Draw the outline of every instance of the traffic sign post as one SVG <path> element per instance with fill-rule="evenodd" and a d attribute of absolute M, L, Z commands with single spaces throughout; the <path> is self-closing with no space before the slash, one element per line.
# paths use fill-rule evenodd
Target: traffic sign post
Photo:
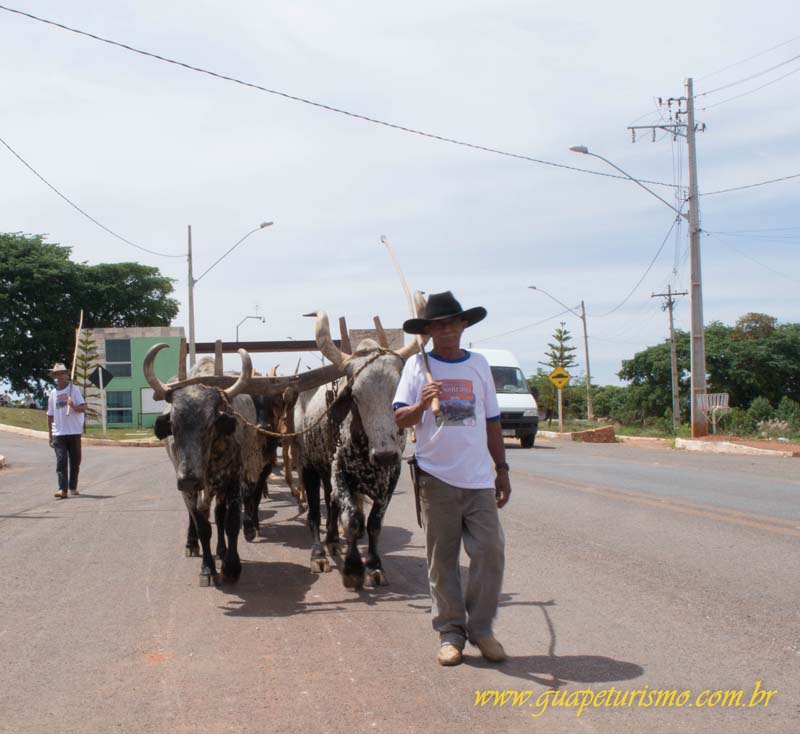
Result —
<path fill-rule="evenodd" d="M 113 378 L 113 374 L 101 365 L 98 365 L 87 378 L 90 382 L 100 389 L 101 393 L 101 414 L 103 436 L 107 434 L 107 417 L 106 408 L 105 387 Z"/>
<path fill-rule="evenodd" d="M 559 432 L 563 432 L 563 388 L 569 384 L 571 377 L 566 371 L 563 366 L 559 365 L 550 373 L 549 378 L 551 382 L 558 390 L 558 406 Z"/>

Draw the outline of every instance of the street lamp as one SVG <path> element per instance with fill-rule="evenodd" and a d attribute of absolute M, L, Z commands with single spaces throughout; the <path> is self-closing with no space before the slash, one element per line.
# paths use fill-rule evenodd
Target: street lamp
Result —
<path fill-rule="evenodd" d="M 580 304 L 581 311 L 579 313 L 559 300 L 543 289 L 533 286 L 529 286 L 529 289 L 535 290 L 542 293 L 550 298 L 578 317 L 582 320 L 584 339 L 585 358 L 587 382 L 587 417 L 590 422 L 594 419 L 591 385 L 591 380 L 587 331 L 584 301 L 582 300 Z"/>
<path fill-rule="evenodd" d="M 247 316 L 242 319 L 236 326 L 236 342 L 238 345 L 239 339 L 239 327 L 246 321 L 250 319 L 254 319 L 259 320 L 264 324 L 267 320 L 263 317 L 255 315 L 251 316 Z"/>
<path fill-rule="evenodd" d="M 191 225 L 188 226 L 188 288 L 189 318 L 189 347 L 190 367 L 195 365 L 196 358 L 195 345 L 194 291 L 194 286 L 212 269 L 223 259 L 250 236 L 256 232 L 273 225 L 275 222 L 270 221 L 266 222 L 262 222 L 259 226 L 248 232 L 242 237 L 209 267 L 196 279 L 193 276 L 192 242 Z"/>
<path fill-rule="evenodd" d="M 681 211 L 629 174 L 602 156 L 590 152 L 586 146 L 579 145 L 570 147 L 571 151 L 592 156 L 602 160 L 666 205 L 689 223 L 690 254 L 691 306 L 691 421 L 692 437 L 696 438 L 708 435 L 708 423 L 706 415 L 698 406 L 698 396 L 707 393 L 703 315 L 702 278 L 701 272 L 699 212 L 697 202 L 697 187 L 696 160 L 690 149 L 688 214 Z M 689 115 L 688 128 L 694 129 L 693 113 Z"/>

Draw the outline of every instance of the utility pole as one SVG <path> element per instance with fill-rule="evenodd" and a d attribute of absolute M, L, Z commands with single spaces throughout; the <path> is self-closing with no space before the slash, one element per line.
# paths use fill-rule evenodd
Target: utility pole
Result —
<path fill-rule="evenodd" d="M 588 336 L 587 334 L 586 317 L 584 303 L 582 299 L 581 304 L 581 311 L 580 315 L 583 327 L 585 355 L 587 388 L 587 417 L 590 422 L 594 419 L 591 384 L 591 378 L 589 362 Z"/>
<path fill-rule="evenodd" d="M 675 304 L 674 296 L 688 295 L 687 291 L 681 292 L 671 292 L 671 285 L 668 285 L 667 293 L 653 293 L 650 298 L 661 297 L 666 297 L 665 303 L 662 307 L 662 310 L 668 310 L 669 314 L 669 324 L 671 351 L 672 404 L 673 422 L 674 431 L 677 433 L 680 422 L 679 383 L 678 374 L 676 341 L 675 337 L 673 315 L 673 308 Z"/>
<path fill-rule="evenodd" d="M 700 247 L 699 202 L 697 177 L 693 86 L 693 81 L 690 77 L 686 83 L 687 127 L 687 138 L 689 169 L 689 211 L 690 265 L 691 343 L 691 404 L 692 438 L 708 436 L 708 422 L 706 414 L 698 407 L 698 396 L 706 394 L 706 373 Z"/>
<path fill-rule="evenodd" d="M 194 366 L 196 361 L 195 342 L 194 295 L 193 294 L 195 282 L 193 276 L 192 243 L 192 238 L 191 225 L 188 225 L 188 295 L 189 317 L 189 356 L 190 368 Z"/>
<path fill-rule="evenodd" d="M 691 418 L 692 438 L 708 436 L 708 420 L 704 411 L 699 408 L 698 396 L 705 394 L 707 389 L 703 311 L 698 188 L 696 150 L 696 132 L 705 130 L 705 124 L 696 125 L 694 113 L 693 79 L 687 78 L 685 85 L 685 97 L 666 99 L 670 121 L 659 125 L 629 126 L 634 143 L 636 139 L 636 131 L 640 129 L 651 129 L 654 142 L 657 129 L 669 131 L 675 140 L 679 135 L 687 139 L 689 184 L 688 189 L 688 215 L 682 215 L 689 223 L 691 328 L 690 348 L 691 360 Z M 664 101 L 659 97 L 659 105 L 663 107 Z M 686 122 L 680 120 L 685 114 Z M 673 103 L 676 108 L 673 112 Z"/>

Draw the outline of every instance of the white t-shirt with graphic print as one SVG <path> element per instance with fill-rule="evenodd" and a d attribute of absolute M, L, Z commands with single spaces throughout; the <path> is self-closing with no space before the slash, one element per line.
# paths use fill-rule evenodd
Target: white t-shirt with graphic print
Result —
<path fill-rule="evenodd" d="M 83 430 L 85 414 L 71 409 L 68 416 L 66 413 L 68 395 L 75 405 L 84 405 L 84 399 L 79 388 L 69 383 L 62 389 L 54 388 L 49 395 L 47 415 L 53 417 L 53 436 L 58 436 L 82 434 Z"/>
<path fill-rule="evenodd" d="M 416 424 L 416 455 L 419 466 L 425 471 L 447 483 L 460 488 L 477 489 L 493 488 L 495 480 L 492 458 L 488 450 L 486 420 L 499 420 L 500 414 L 490 368 L 485 356 L 464 350 L 466 356 L 455 360 L 448 360 L 429 353 L 428 360 L 433 379 L 443 383 L 440 399 L 441 411 L 439 418 L 435 418 L 430 408 L 424 411 L 420 422 Z M 393 402 L 394 408 L 416 404 L 420 398 L 426 379 L 421 355 L 416 355 L 406 362 Z"/>

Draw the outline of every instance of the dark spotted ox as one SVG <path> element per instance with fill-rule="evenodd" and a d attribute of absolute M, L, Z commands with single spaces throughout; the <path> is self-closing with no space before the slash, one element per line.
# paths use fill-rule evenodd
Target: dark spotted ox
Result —
<path fill-rule="evenodd" d="M 223 579 L 237 580 L 241 572 L 241 562 L 238 553 L 238 536 L 244 515 L 244 536 L 251 541 L 258 535 L 258 507 L 264 485 L 269 474 L 277 440 L 266 438 L 233 414 L 233 410 L 252 424 L 269 424 L 273 410 L 270 399 L 241 394 L 246 387 L 252 373 L 251 361 L 246 351 L 240 350 L 242 369 L 234 385 L 224 390 L 197 384 L 171 386 L 160 382 L 153 372 L 153 362 L 157 353 L 167 345 L 157 344 L 145 356 L 144 373 L 157 399 L 164 399 L 169 404 L 154 426 L 154 434 L 165 441 L 167 452 L 175 468 L 178 491 L 182 493 L 190 518 L 186 547 L 187 555 L 197 555 L 198 539 L 202 552 L 200 583 L 207 586 L 217 579 L 217 570 L 211 550 L 211 528 L 209 517 L 212 501 L 216 498 L 215 519 L 218 530 L 216 552 L 222 563 Z M 213 360 L 205 359 L 192 368 L 189 378 L 214 375 Z"/>
<path fill-rule="evenodd" d="M 300 471 L 308 502 L 308 524 L 311 535 L 311 571 L 318 572 L 330 570 L 325 549 L 332 555 L 338 553 L 339 534 L 338 521 L 340 516 L 347 544 L 343 573 L 343 585 L 349 588 L 362 588 L 365 578 L 365 568 L 356 544 L 365 531 L 363 496 L 372 499 L 372 508 L 365 526 L 368 536 L 366 571 L 373 585 L 387 583 L 377 548 L 383 518 L 399 478 L 405 432 L 399 431 L 394 421 L 392 401 L 405 359 L 417 351 L 415 343 L 396 351 L 385 349 L 372 340 L 363 340 L 352 355 L 340 351 L 331 340 L 327 315 L 317 311 L 316 335 L 318 348 L 339 370 L 343 376 L 332 388 L 324 386 L 313 393 L 301 393 L 295 407 L 294 424 L 296 431 L 306 431 L 299 439 Z M 320 540 L 320 482 L 324 488 L 327 513 L 327 527 L 324 548 Z M 333 408 L 327 417 L 312 428 L 333 401 Z"/>

